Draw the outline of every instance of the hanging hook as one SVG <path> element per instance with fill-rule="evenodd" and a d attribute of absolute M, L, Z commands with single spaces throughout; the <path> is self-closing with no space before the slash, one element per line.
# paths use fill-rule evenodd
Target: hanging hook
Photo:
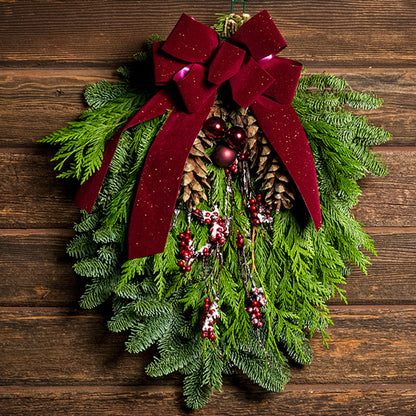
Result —
<path fill-rule="evenodd" d="M 231 0 L 231 13 L 234 13 L 234 3 L 242 3 L 243 5 L 243 13 L 247 12 L 246 11 L 246 0 L 242 1 L 238 0 Z"/>

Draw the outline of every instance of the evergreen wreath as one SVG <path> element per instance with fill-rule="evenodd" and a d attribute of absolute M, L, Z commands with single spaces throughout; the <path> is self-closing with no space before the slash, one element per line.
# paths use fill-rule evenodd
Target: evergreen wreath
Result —
<path fill-rule="evenodd" d="M 345 301 L 345 278 L 354 262 L 364 274 L 370 259 L 362 250 L 375 254 L 373 242 L 350 212 L 360 196 L 358 180 L 369 174 L 380 176 L 387 174 L 386 168 L 372 152 L 370 147 L 387 142 L 389 134 L 353 111 L 377 109 L 383 102 L 373 94 L 354 91 L 344 79 L 328 74 L 309 74 L 302 72 L 292 104 L 306 134 L 315 162 L 323 225 L 316 232 L 297 187 L 277 153 L 270 144 L 251 109 L 237 106 L 221 88 L 203 126 L 196 138 L 185 164 L 180 190 L 165 248 L 162 253 L 127 260 L 127 234 L 134 198 L 149 148 L 169 117 L 169 111 L 123 131 L 92 212 L 81 210 L 81 220 L 74 226 L 76 233 L 66 250 L 74 260 L 74 271 L 88 282 L 79 304 L 84 308 L 94 308 L 108 300 L 112 302 L 112 316 L 107 326 L 114 332 L 130 331 L 125 348 L 132 353 L 140 353 L 155 344 L 159 352 L 145 369 L 149 376 L 161 376 L 178 371 L 183 375 L 185 402 L 191 408 L 202 408 L 215 390 L 221 390 L 223 376 L 239 370 L 268 391 L 281 391 L 289 380 L 289 363 L 309 364 L 313 358 L 309 340 L 317 330 L 326 345 L 328 337 L 325 331 L 331 321 L 326 301 L 335 295 Z M 85 100 L 90 108 L 77 120 L 40 141 L 60 147 L 54 158 L 60 178 L 74 178 L 83 184 L 100 169 L 106 145 L 114 135 L 157 91 L 151 84 L 152 46 L 161 39 L 153 36 L 144 50 L 136 55 L 134 64 L 119 69 L 121 80 L 115 84 L 103 81 L 85 87 Z M 215 29 L 223 38 L 228 38 L 250 17 L 220 16 Z"/>

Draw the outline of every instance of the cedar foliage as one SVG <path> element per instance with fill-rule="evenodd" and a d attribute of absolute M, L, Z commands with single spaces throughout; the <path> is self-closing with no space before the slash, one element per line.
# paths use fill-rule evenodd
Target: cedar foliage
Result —
<path fill-rule="evenodd" d="M 160 376 L 176 372 L 183 374 L 185 401 L 190 408 L 201 408 L 206 404 L 214 390 L 221 390 L 223 376 L 237 369 L 243 372 L 254 382 L 271 391 L 281 391 L 289 379 L 289 359 L 300 364 L 309 364 L 313 358 L 308 338 L 318 331 L 326 344 L 328 337 L 325 330 L 331 322 L 326 300 L 337 295 L 346 302 L 343 287 L 350 263 L 355 263 L 365 274 L 369 259 L 367 252 L 375 254 L 373 242 L 349 211 L 357 202 L 361 191 L 356 181 L 368 174 L 386 175 L 386 168 L 372 152 L 370 147 L 388 141 L 389 134 L 355 113 L 354 109 L 369 110 L 379 107 L 383 102 L 374 95 L 353 91 L 344 79 L 327 74 L 303 74 L 300 79 L 293 105 L 299 116 L 309 140 L 316 164 L 323 219 L 321 230 L 316 232 L 311 220 L 299 221 L 299 212 L 285 210 L 274 214 L 273 231 L 266 235 L 258 229 L 253 230 L 242 203 L 243 197 L 239 184 L 234 182 L 234 217 L 230 237 L 223 248 L 224 262 L 219 281 L 219 298 L 220 318 L 215 326 L 216 340 L 201 339 L 200 321 L 205 297 L 213 297 L 206 289 L 201 264 L 193 264 L 192 279 L 184 277 L 177 266 L 178 242 L 177 235 L 187 229 L 186 212 L 182 210 L 173 224 L 164 253 L 149 257 L 125 261 L 126 232 L 131 204 L 146 154 L 155 136 L 163 125 L 166 115 L 138 125 L 123 134 L 92 213 L 82 211 L 80 220 L 74 227 L 77 234 L 68 245 L 67 252 L 74 260 L 74 271 L 88 281 L 80 302 L 83 308 L 93 308 L 111 298 L 113 314 L 107 326 L 114 332 L 129 331 L 125 349 L 138 354 L 153 345 L 157 346 L 158 354 L 145 370 L 151 376 Z M 123 68 L 121 82 L 113 84 L 104 81 L 87 87 L 85 92 L 86 100 L 91 107 L 80 119 L 42 141 L 59 146 L 55 159 L 61 177 L 74 177 L 82 183 L 100 166 L 104 144 L 149 96 L 132 87 L 133 74 Z M 255 272 L 253 276 L 257 287 L 263 287 L 267 301 L 263 308 L 264 326 L 259 331 L 253 328 L 245 308 L 247 301 L 234 240 L 237 229 L 244 230 L 248 243 L 245 247 L 248 264 Z M 225 175 L 222 169 L 208 165 L 213 201 L 221 213 L 225 214 Z M 196 248 L 202 247 L 208 237 L 208 230 L 193 220 L 190 225 Z M 211 259 L 206 266 L 208 270 L 218 271 L 218 264 Z M 210 209 L 205 200 L 198 208 Z M 258 191 L 260 184 L 253 180 L 252 186 Z M 137 56 L 144 63 L 144 54 Z"/>

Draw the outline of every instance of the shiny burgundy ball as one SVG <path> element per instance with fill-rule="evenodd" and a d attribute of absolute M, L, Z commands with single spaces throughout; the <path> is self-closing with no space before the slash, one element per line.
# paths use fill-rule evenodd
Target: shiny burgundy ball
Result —
<path fill-rule="evenodd" d="M 219 117 L 211 117 L 204 122 L 203 129 L 204 133 L 206 134 L 208 138 L 213 139 L 218 139 L 222 137 L 226 131 L 227 127 L 225 121 Z"/>
<path fill-rule="evenodd" d="M 247 141 L 247 134 L 246 132 L 243 128 L 235 126 L 229 129 L 226 134 L 226 141 L 229 146 L 234 149 L 241 150 L 245 145 Z"/>
<path fill-rule="evenodd" d="M 213 156 L 213 160 L 215 164 L 219 167 L 225 168 L 230 166 L 234 161 L 237 155 L 235 151 L 226 146 L 222 145 L 218 145 Z"/>

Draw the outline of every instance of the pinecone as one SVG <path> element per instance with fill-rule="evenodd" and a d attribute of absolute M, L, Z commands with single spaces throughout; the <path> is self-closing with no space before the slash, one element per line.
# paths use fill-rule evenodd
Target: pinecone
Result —
<path fill-rule="evenodd" d="M 264 199 L 267 204 L 271 206 L 275 206 L 276 212 L 280 211 L 282 206 L 286 209 L 292 209 L 295 198 L 295 188 L 293 183 L 282 162 L 259 127 L 255 118 L 252 114 L 248 113 L 243 119 L 248 135 L 248 147 L 252 163 L 252 167 L 257 169 L 257 181 L 261 181 L 261 185 L 260 190 L 265 193 Z"/>
<path fill-rule="evenodd" d="M 207 172 L 206 163 L 212 163 L 210 159 L 205 152 L 204 146 L 201 142 L 201 134 L 196 138 L 192 148 L 185 164 L 180 193 L 180 196 L 186 204 L 188 209 L 191 209 L 195 207 L 203 200 L 207 200 L 207 197 L 204 191 L 204 188 L 210 188 L 210 184 L 207 177 Z M 205 140 L 209 140 L 206 136 Z"/>
<path fill-rule="evenodd" d="M 234 126 L 242 127 L 247 131 L 248 141 L 247 147 L 250 152 L 250 156 L 252 161 L 252 168 L 256 169 L 257 181 L 262 181 L 260 190 L 265 193 L 264 199 L 267 204 L 271 206 L 275 206 L 276 212 L 280 211 L 282 206 L 286 209 L 292 209 L 295 198 L 295 187 L 290 177 L 277 154 L 270 144 L 258 125 L 256 119 L 249 109 L 240 108 L 229 110 L 223 107 L 221 102 L 216 102 L 214 107 L 212 116 L 218 116 L 223 118 L 226 122 L 230 122 Z"/>
<path fill-rule="evenodd" d="M 224 38 L 228 38 L 232 36 L 244 23 L 250 19 L 250 15 L 245 13 L 241 16 L 238 15 L 234 13 L 226 17 L 224 24 L 223 32 L 222 35 Z"/>
<path fill-rule="evenodd" d="M 227 123 L 243 128 L 247 131 L 248 139 L 247 148 L 250 152 L 252 163 L 252 168 L 256 169 L 257 181 L 261 181 L 260 191 L 265 194 L 264 201 L 271 206 L 275 206 L 276 212 L 280 211 L 282 206 L 286 209 L 292 209 L 295 196 L 294 185 L 278 156 L 259 127 L 256 119 L 249 109 L 239 108 L 230 108 L 225 106 L 222 101 L 216 100 L 207 118 L 214 117 L 220 117 Z M 205 163 L 212 163 L 210 159 L 205 152 L 205 148 L 214 147 L 214 142 L 201 130 L 196 139 L 185 166 L 181 189 L 181 196 L 189 209 L 196 207 L 203 200 L 208 200 L 203 188 L 210 188 Z"/>

